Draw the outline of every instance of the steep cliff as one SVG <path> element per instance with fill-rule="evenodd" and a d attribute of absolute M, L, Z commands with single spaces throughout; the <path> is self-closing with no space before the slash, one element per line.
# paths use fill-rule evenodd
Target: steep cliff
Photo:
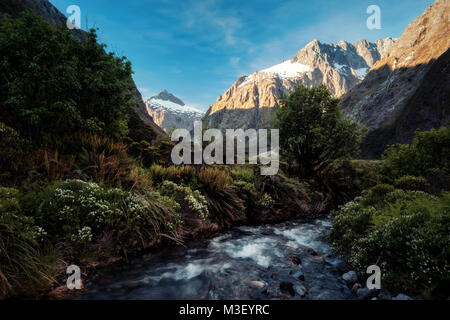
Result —
<path fill-rule="evenodd" d="M 342 97 L 341 103 L 345 117 L 355 119 L 369 128 L 370 132 L 363 146 L 363 153 L 365 157 L 378 157 L 389 144 L 397 142 L 402 143 L 407 143 L 411 142 L 415 129 L 427 130 L 449 124 L 449 111 L 450 105 L 448 97 L 450 90 L 448 52 L 450 44 L 450 28 L 449 24 L 450 2 L 443 0 L 437 0 L 425 13 L 408 25 L 404 32 L 385 57 L 376 63 L 371 69 L 365 80 Z"/>

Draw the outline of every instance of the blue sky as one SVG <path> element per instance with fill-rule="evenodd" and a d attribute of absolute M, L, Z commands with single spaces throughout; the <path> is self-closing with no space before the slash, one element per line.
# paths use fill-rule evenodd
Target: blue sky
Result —
<path fill-rule="evenodd" d="M 297 51 L 314 39 L 328 43 L 343 40 L 354 42 L 364 38 L 370 41 L 386 37 L 398 37 L 409 23 L 421 14 L 434 0 L 314 0 L 298 0 L 288 1 L 266 0 L 120 0 L 49 0 L 64 14 L 69 5 L 78 5 L 81 9 L 83 29 L 94 27 L 99 29 L 99 40 L 108 45 L 108 49 L 120 55 L 125 55 L 132 62 L 135 80 L 143 95 L 149 97 L 164 89 L 176 95 L 190 105 L 205 110 L 241 75 L 248 74 L 292 58 Z M 367 7 L 374 4 L 381 8 L 382 30 L 370 30 L 366 28 Z"/>

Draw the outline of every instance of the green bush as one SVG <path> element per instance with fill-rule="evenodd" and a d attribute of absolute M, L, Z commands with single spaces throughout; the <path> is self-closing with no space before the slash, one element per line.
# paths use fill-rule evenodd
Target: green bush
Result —
<path fill-rule="evenodd" d="M 29 143 L 26 141 L 20 138 L 19 134 L 13 129 L 0 122 L 0 176 L 3 181 L 13 182 L 14 178 L 23 175 L 24 167 L 28 166 L 25 155 L 29 147 Z"/>
<path fill-rule="evenodd" d="M 338 252 L 344 255 L 350 254 L 351 262 L 359 271 L 364 272 L 368 265 L 377 264 L 383 269 L 382 280 L 388 288 L 400 292 L 431 292 L 433 296 L 441 294 L 449 278 L 448 274 L 450 253 L 450 240 L 449 236 L 450 220 L 450 193 L 443 193 L 440 198 L 422 191 L 415 191 L 396 189 L 392 191 L 392 186 L 386 185 L 377 185 L 368 192 L 343 206 L 335 213 L 330 236 L 333 245 Z"/>
<path fill-rule="evenodd" d="M 154 193 L 129 193 L 120 189 L 102 186 L 92 182 L 86 182 L 79 180 L 67 180 L 62 182 L 56 182 L 36 193 L 29 194 L 25 200 L 28 204 L 28 210 L 35 216 L 36 222 L 47 231 L 49 239 L 53 242 L 64 240 L 76 245 L 84 246 L 96 240 L 105 231 L 113 232 L 117 247 L 125 247 L 137 239 L 142 243 L 142 247 L 146 246 L 144 239 L 154 240 L 164 235 L 178 241 L 178 231 L 181 224 L 179 213 L 169 203 Z"/>
<path fill-rule="evenodd" d="M 448 174 L 450 171 L 450 157 L 447 155 L 450 154 L 450 127 L 442 127 L 438 130 L 433 129 L 426 132 L 417 131 L 411 145 L 394 145 L 388 148 L 383 155 L 384 160 L 381 167 L 381 173 L 388 179 L 396 179 L 406 175 L 421 176 L 427 173 L 431 169 L 438 168 Z"/>
<path fill-rule="evenodd" d="M 367 206 L 368 205 L 376 206 L 377 205 L 382 204 L 386 195 L 394 191 L 396 189 L 392 186 L 387 184 L 378 184 L 368 190 L 362 199 L 362 203 Z"/>
<path fill-rule="evenodd" d="M 396 188 L 404 190 L 419 191 L 427 191 L 430 187 L 430 185 L 425 178 L 421 177 L 409 176 L 405 176 L 395 180 L 394 184 Z"/>
<path fill-rule="evenodd" d="M 351 262 L 361 270 L 372 264 L 378 264 L 382 269 L 382 280 L 389 287 L 397 291 L 427 292 L 445 299 L 449 295 L 448 282 L 450 278 L 449 274 L 450 244 L 450 194 L 446 193 L 440 199 L 416 199 L 405 205 L 389 208 L 392 218 L 377 228 L 367 236 L 357 241 L 351 251 Z"/>
<path fill-rule="evenodd" d="M 134 92 L 131 64 L 123 57 L 119 57 L 105 51 L 106 46 L 98 43 L 95 31 L 91 30 L 83 42 L 73 37 L 69 29 L 64 24 L 56 28 L 36 14 L 28 12 L 21 14 L 17 19 L 2 15 L 0 22 L 0 72 L 3 76 L 0 86 L 0 119 L 18 131 L 20 135 L 38 143 L 45 142 L 47 138 L 81 130 L 91 132 L 104 134 L 119 139 L 125 137 L 128 132 L 128 114 L 135 104 L 133 100 Z"/>
<path fill-rule="evenodd" d="M 348 249 L 352 247 L 357 240 L 367 235 L 372 224 L 372 216 L 375 212 L 375 208 L 371 207 L 364 207 L 356 198 L 356 201 L 352 201 L 340 207 L 339 211 L 334 213 L 335 216 L 333 222 L 330 235 L 330 240 L 339 253 L 345 253 Z"/>
<path fill-rule="evenodd" d="M 164 181 L 161 189 L 162 193 L 171 197 L 175 198 L 174 201 L 178 200 L 177 203 L 186 203 L 188 207 L 198 215 L 205 222 L 209 220 L 209 216 L 208 203 L 205 197 L 197 190 L 193 191 L 190 187 L 184 186 L 180 186 L 171 181 Z"/>
<path fill-rule="evenodd" d="M 375 229 L 383 225 L 394 218 L 402 217 L 405 214 L 412 214 L 413 212 L 420 211 L 423 206 L 422 203 L 430 203 L 436 200 L 436 197 L 424 192 L 418 191 L 410 191 L 396 190 L 387 195 L 384 201 L 385 206 L 377 210 L 372 216 L 372 224 Z"/>

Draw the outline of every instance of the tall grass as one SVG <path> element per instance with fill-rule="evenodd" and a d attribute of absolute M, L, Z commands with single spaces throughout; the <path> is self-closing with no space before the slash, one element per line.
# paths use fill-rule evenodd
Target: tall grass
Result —
<path fill-rule="evenodd" d="M 111 185 L 119 184 L 130 172 L 134 162 L 127 154 L 127 145 L 123 143 L 117 142 L 111 138 L 92 134 L 82 134 L 78 136 L 81 147 L 81 151 L 78 157 L 77 162 L 80 167 L 81 171 L 91 177 L 97 182 L 103 183 Z"/>
<path fill-rule="evenodd" d="M 32 219 L 28 217 L 23 216 L 20 207 L 17 197 L 19 192 L 14 189 L 0 188 L 0 298 L 10 297 L 19 295 L 26 296 L 33 296 L 37 294 L 42 290 L 48 289 L 54 281 L 53 277 L 54 271 L 53 266 L 55 261 L 44 261 L 44 255 L 38 250 L 39 245 L 36 239 L 36 235 Z"/>
<path fill-rule="evenodd" d="M 160 184 L 167 180 L 177 183 L 182 183 L 188 184 L 196 175 L 196 169 L 192 166 L 174 166 L 164 167 L 160 165 L 154 163 L 149 169 L 149 173 L 150 177 L 155 183 Z"/>
<path fill-rule="evenodd" d="M 38 171 L 44 175 L 49 182 L 70 177 L 75 169 L 75 156 L 65 157 L 61 156 L 58 150 L 52 150 L 48 148 L 42 148 L 30 154 L 31 163 L 34 170 Z"/>
<path fill-rule="evenodd" d="M 214 221 L 223 226 L 229 226 L 237 222 L 245 220 L 245 202 L 237 195 L 236 188 L 229 185 L 231 181 L 231 177 L 229 172 L 216 167 L 203 167 L 200 171 L 199 176 L 199 180 L 201 188 L 206 194 L 210 216 Z"/>

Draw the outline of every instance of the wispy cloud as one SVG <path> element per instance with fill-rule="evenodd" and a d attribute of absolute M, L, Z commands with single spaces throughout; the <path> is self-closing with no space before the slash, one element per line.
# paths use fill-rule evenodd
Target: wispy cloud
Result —
<path fill-rule="evenodd" d="M 233 67 L 238 67 L 239 65 L 239 61 L 240 63 L 241 58 L 237 57 L 231 57 L 229 61 L 230 65 Z"/>
<path fill-rule="evenodd" d="M 238 31 L 243 27 L 243 24 L 238 16 L 231 10 L 219 10 L 220 6 L 220 0 L 214 0 L 198 1 L 189 2 L 188 7 L 184 14 L 186 18 L 186 22 L 185 26 L 190 29 L 196 30 L 200 28 L 205 31 L 205 35 L 212 32 L 217 31 L 221 34 L 220 38 L 225 44 L 233 46 L 247 41 L 237 36 Z"/>

